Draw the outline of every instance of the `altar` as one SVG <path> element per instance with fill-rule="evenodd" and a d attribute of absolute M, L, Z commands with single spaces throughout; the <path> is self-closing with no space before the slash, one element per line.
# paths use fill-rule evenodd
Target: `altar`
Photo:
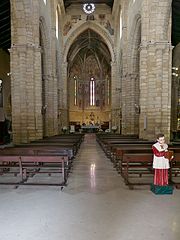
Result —
<path fill-rule="evenodd" d="M 86 126 L 81 126 L 82 132 L 85 133 L 95 133 L 99 131 L 99 126 L 93 125 L 84 125 Z"/>

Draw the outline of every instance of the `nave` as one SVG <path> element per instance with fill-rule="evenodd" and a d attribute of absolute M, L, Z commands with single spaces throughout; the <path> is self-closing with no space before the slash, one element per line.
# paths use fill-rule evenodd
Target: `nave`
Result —
<path fill-rule="evenodd" d="M 0 220 L 1 226 L 0 239 L 7 240 L 11 239 L 16 240 L 30 240 L 34 239 L 39 240 L 86 240 L 99 240 L 103 239 L 108 240 L 149 240 L 153 239 L 164 240 L 178 240 L 180 235 L 180 217 L 179 213 L 180 203 L 179 199 L 180 195 L 180 190 L 175 190 L 173 195 L 153 195 L 148 186 L 142 187 L 137 187 L 132 191 L 124 184 L 123 180 L 113 168 L 112 164 L 95 140 L 95 135 L 91 134 L 87 134 L 76 157 L 72 171 L 68 179 L 68 186 L 61 192 L 59 187 L 36 186 L 21 186 L 16 189 L 6 186 L 0 188 Z"/>

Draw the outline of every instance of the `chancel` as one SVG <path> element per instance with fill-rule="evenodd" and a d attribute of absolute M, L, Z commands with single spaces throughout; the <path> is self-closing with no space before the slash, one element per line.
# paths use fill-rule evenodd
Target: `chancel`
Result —
<path fill-rule="evenodd" d="M 0 4 L 0 189 L 1 221 L 0 239 L 5 240 L 51 239 L 56 240 L 133 240 L 155 239 L 162 240 L 176 240 L 180 238 L 180 220 L 179 216 L 180 180 L 180 0 L 11 0 L 2 0 Z M 153 144 L 160 139 L 164 138 L 162 144 Z M 158 161 L 153 168 L 153 158 Z M 157 146 L 156 150 L 152 152 L 152 146 Z M 167 157 L 170 152 L 172 157 Z M 160 194 L 166 194 L 163 198 Z"/>

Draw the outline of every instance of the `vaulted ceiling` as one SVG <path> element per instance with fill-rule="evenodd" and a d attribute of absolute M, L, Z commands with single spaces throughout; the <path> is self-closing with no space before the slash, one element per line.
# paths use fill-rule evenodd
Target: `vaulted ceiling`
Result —
<path fill-rule="evenodd" d="M 66 9 L 68 7 L 72 4 L 82 4 L 87 3 L 102 4 L 106 4 L 112 8 L 114 1 L 115 0 L 87 0 L 89 1 L 85 0 L 64 0 L 64 5 Z"/>
<path fill-rule="evenodd" d="M 104 59 L 104 61 L 108 64 L 110 63 L 111 59 L 111 55 L 107 46 L 104 42 L 101 36 L 95 32 L 89 29 L 79 35 L 74 42 L 71 47 L 68 54 L 68 61 L 71 66 L 75 60 L 76 62 L 77 57 L 79 57 L 83 60 L 84 59 L 90 55 L 96 55 L 99 60 L 99 61 Z"/>

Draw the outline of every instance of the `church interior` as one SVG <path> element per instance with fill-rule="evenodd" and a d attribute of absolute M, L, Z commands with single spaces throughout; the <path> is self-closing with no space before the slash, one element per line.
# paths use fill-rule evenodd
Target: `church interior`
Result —
<path fill-rule="evenodd" d="M 180 48 L 180 0 L 11 0 L 2 0 L 0 4 L 0 199 L 1 211 L 0 222 L 1 228 L 0 239 L 7 240 L 57 239 L 68 240 L 120 240 L 155 240 L 178 240 L 180 236 L 180 217 L 178 210 L 180 206 Z M 154 174 L 152 145 L 160 138 L 164 138 L 172 155 L 169 160 L 168 175 L 168 184 L 173 192 L 151 193 Z"/>

